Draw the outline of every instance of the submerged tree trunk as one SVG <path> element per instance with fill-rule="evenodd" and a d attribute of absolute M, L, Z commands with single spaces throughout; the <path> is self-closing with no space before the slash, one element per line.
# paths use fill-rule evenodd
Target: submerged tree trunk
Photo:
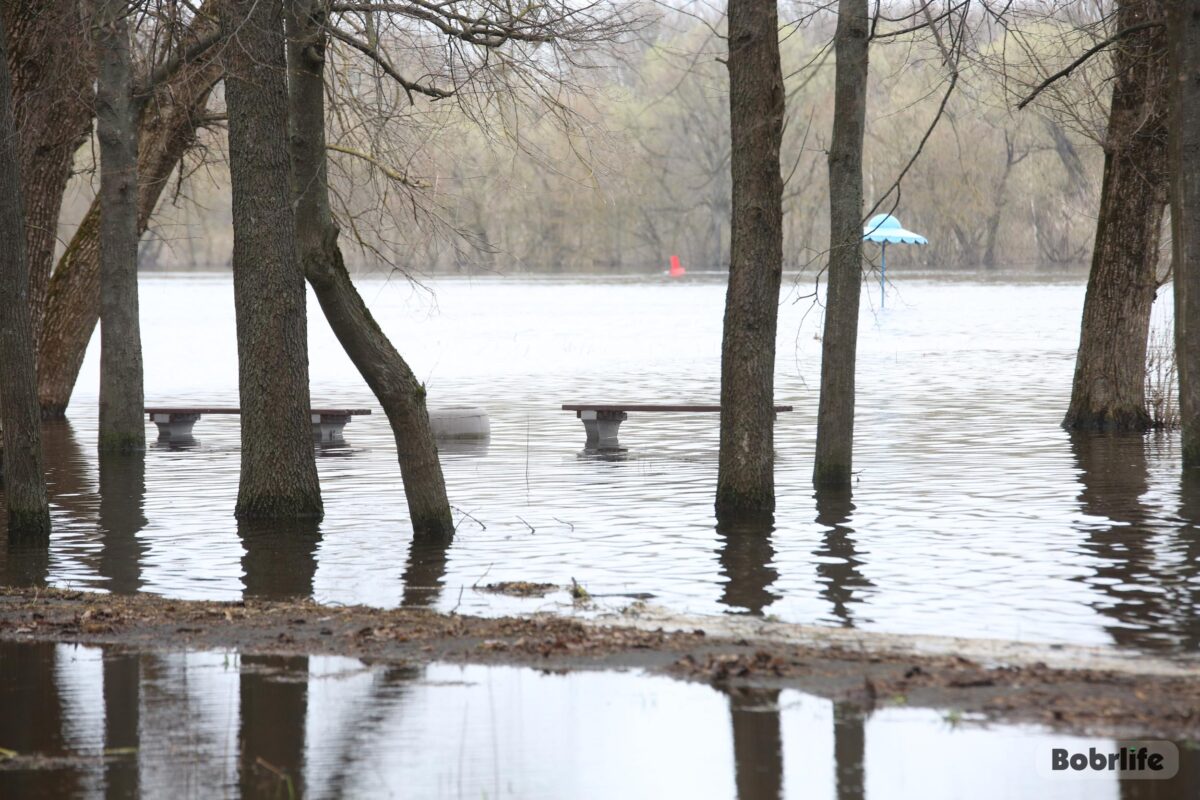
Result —
<path fill-rule="evenodd" d="M 123 453 L 145 447 L 145 423 L 143 419 L 143 375 L 138 306 L 137 263 L 138 240 L 137 131 L 134 106 L 130 44 L 126 14 L 126 0 L 99 0 L 96 17 L 99 78 L 97 89 L 97 133 L 100 149 L 101 172 L 99 198 L 103 208 L 100 223 L 101 303 L 102 324 L 99 405 L 99 450 Z"/>
<path fill-rule="evenodd" d="M 852 470 L 857 335 L 861 288 L 863 190 L 862 161 L 868 69 L 868 0 L 840 0 L 835 38 L 836 65 L 833 132 L 828 157 L 830 204 L 830 250 L 821 369 L 821 384 L 813 478 L 814 485 L 821 488 L 842 488 L 850 486 Z"/>
<path fill-rule="evenodd" d="M 347 272 L 337 240 L 338 230 L 329 207 L 324 128 L 324 88 L 325 36 L 320 3 L 313 0 L 292 0 L 288 18 L 288 45 L 291 155 L 295 196 L 297 240 L 305 275 L 315 292 L 332 330 L 382 405 L 393 430 L 413 531 L 419 535 L 448 536 L 453 533 L 453 523 L 437 450 L 427 412 L 425 390 L 369 312 Z"/>
<path fill-rule="evenodd" d="M 1180 390 L 1179 394 L 1182 431 L 1182 460 L 1185 468 L 1200 467 L 1200 0 L 1181 0 L 1170 5 L 1168 32 L 1171 74 L 1174 78 L 1171 105 L 1169 170 L 1172 177 L 1171 192 L 1174 269 L 1176 344 Z"/>
<path fill-rule="evenodd" d="M 13 86 L 13 104 L 17 133 L 17 148 L 25 213 L 26 256 L 28 261 L 31 328 L 35 343 L 40 336 L 47 288 L 53 262 L 62 199 L 71 173 L 75 153 L 87 140 L 92 120 L 94 65 L 83 4 L 75 0 L 44 0 L 40 2 L 1 2 L 0 11 L 7 33 L 7 58 Z"/>
<path fill-rule="evenodd" d="M 99 314 L 100 298 L 99 236 L 101 200 L 96 198 L 61 256 L 50 280 L 43 331 L 38 342 L 38 392 L 43 418 L 63 418 Z M 137 228 L 139 236 L 144 232 L 160 196 L 186 149 L 191 145 L 212 90 L 222 74 L 220 65 L 214 60 L 215 48 L 210 48 L 194 60 L 182 66 L 138 106 L 138 173 Z M 185 47 L 217 30 L 215 1 L 205 3 L 183 43 Z"/>
<path fill-rule="evenodd" d="M 775 507 L 773 426 L 773 385 L 779 292 L 782 268 L 782 182 L 780 163 L 784 101 L 778 34 L 778 16 L 776 0 L 728 0 L 732 202 L 731 253 L 722 348 L 720 445 L 718 478 L 715 507 L 718 517 L 771 515 Z"/>
<path fill-rule="evenodd" d="M 1165 30 L 1158 26 L 1129 35 L 1115 45 L 1113 67 L 1115 75 L 1105 147 L 1104 175 L 1091 270 L 1085 300 L 1071 400 L 1062 426 L 1079 430 L 1145 430 L 1151 422 L 1145 403 L 1145 373 L 1150 314 L 1157 289 L 1158 246 L 1166 191 L 1167 101 Z M 1119 30 L 1164 17 L 1161 0 L 1124 0 L 1119 4 L 1116 26 Z"/>
<path fill-rule="evenodd" d="M 291 194 L 288 143 L 288 106 L 282 0 L 233 0 L 220 17 L 227 38 L 225 87 L 229 121 L 229 155 L 232 190 L 233 262 L 241 418 L 241 470 L 236 515 L 243 518 L 321 516 L 322 510 L 310 420 L 305 281 L 297 255 Z"/>
<path fill-rule="evenodd" d="M 29 281 L 15 124 L 11 102 L 12 86 L 5 52 L 0 52 L 0 427 L 3 431 L 2 465 L 9 534 L 47 534 L 50 526 L 48 499 L 43 470 L 30 313 Z M 0 20 L 0 49 L 6 50 L 3 25 Z"/>

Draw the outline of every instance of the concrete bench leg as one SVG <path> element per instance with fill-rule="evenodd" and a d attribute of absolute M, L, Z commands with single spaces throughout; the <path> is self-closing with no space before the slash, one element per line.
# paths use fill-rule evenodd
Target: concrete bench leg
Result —
<path fill-rule="evenodd" d="M 614 449 L 619 447 L 618 433 L 621 422 L 627 419 L 627 412 L 599 411 L 581 411 L 577 414 L 584 424 L 586 435 L 586 447 L 597 449 Z"/>
<path fill-rule="evenodd" d="M 200 418 L 201 414 L 152 414 L 151 419 L 158 427 L 160 439 L 166 439 L 175 440 L 192 438 L 193 425 Z"/>
<path fill-rule="evenodd" d="M 326 443 L 343 441 L 343 427 L 350 422 L 350 415 L 311 414 L 311 418 L 314 439 L 319 442 Z"/>

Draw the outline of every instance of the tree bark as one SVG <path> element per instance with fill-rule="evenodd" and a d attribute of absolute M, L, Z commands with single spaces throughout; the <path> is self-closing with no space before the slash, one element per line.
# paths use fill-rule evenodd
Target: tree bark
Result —
<path fill-rule="evenodd" d="M 62 255 L 48 285 L 45 320 L 38 344 L 38 392 L 43 418 L 63 418 L 99 315 L 100 295 L 99 236 L 101 198 L 97 196 Z M 216 48 L 212 48 L 180 69 L 138 105 L 138 176 L 137 223 L 139 236 L 144 232 L 165 186 L 192 141 L 210 95 L 223 71 L 214 58 Z M 211 33 L 217 27 L 216 10 L 220 3 L 209 0 L 202 8 L 182 46 Z"/>
<path fill-rule="evenodd" d="M 35 343 L 40 335 L 63 195 L 71 174 L 75 152 L 87 141 L 93 112 L 93 82 L 95 69 L 88 32 L 89 23 L 78 0 L 45 0 L 41 2 L 2 2 L 0 11 L 7 33 L 8 50 L 7 57 L 13 85 L 13 105 L 18 137 L 17 148 L 25 210 L 26 252 L 28 263 L 32 334 Z"/>
<path fill-rule="evenodd" d="M 99 70 L 96 111 L 101 167 L 99 199 L 102 206 L 100 225 L 101 305 L 102 320 L 99 407 L 99 450 L 112 452 L 128 452 L 145 448 L 142 356 L 138 308 L 137 262 L 138 242 L 137 128 L 133 100 L 132 66 L 125 0 L 98 0 L 96 17 Z"/>
<path fill-rule="evenodd" d="M 288 142 L 288 106 L 282 0 L 232 0 L 220 18 L 227 38 L 225 89 L 229 121 L 229 155 L 232 190 L 233 262 L 241 416 L 241 472 L 236 513 L 241 518 L 320 517 L 322 510 L 310 422 L 305 283 L 297 253 L 291 193 Z"/>
<path fill-rule="evenodd" d="M 9 535 L 48 535 L 50 525 L 48 498 L 43 470 L 30 312 L 29 281 L 16 130 L 12 106 L 12 85 L 6 53 L 0 53 L 0 425 L 3 431 L 2 465 Z M 0 20 L 0 48 L 7 49 L 3 26 Z"/>
<path fill-rule="evenodd" d="M 1182 460 L 1185 468 L 1200 467 L 1200 0 L 1179 0 L 1169 5 L 1168 41 L 1172 82 L 1169 165 L 1172 178 L 1171 187 L 1176 339 L 1176 351 L 1178 363 L 1180 412 L 1182 428 Z"/>
<path fill-rule="evenodd" d="M 835 47 L 836 68 L 833 129 L 828 159 L 830 203 L 830 248 L 821 370 L 821 380 L 813 484 L 819 488 L 847 488 L 851 484 L 854 426 L 856 350 L 862 275 L 863 178 L 862 161 L 868 69 L 869 24 L 867 0 L 839 0 Z"/>
<path fill-rule="evenodd" d="M 732 204 L 731 253 L 722 348 L 720 444 L 718 478 L 715 506 L 718 517 L 753 517 L 774 514 L 773 382 L 779 293 L 782 269 L 782 184 L 780 156 L 784 110 L 784 98 L 778 38 L 777 0 L 728 0 Z"/>
<path fill-rule="evenodd" d="M 314 0 L 291 0 L 288 17 L 288 47 L 291 157 L 296 209 L 296 236 L 304 272 L 335 335 L 382 405 L 393 431 L 412 527 L 417 536 L 451 537 L 453 522 L 438 454 L 427 411 L 425 390 L 371 315 L 346 270 L 337 240 L 338 230 L 329 206 L 326 160 L 323 74 L 326 38 L 321 3 Z"/>
<path fill-rule="evenodd" d="M 1144 431 L 1152 423 L 1145 404 L 1145 373 L 1150 314 L 1157 289 L 1158 247 L 1166 192 L 1167 90 L 1165 29 L 1157 27 L 1129 35 L 1116 45 L 1113 54 L 1114 82 L 1105 148 L 1105 163 L 1100 206 L 1070 404 L 1062 424 L 1069 430 Z M 1164 18 L 1161 0 L 1125 0 L 1118 5 L 1117 29 Z"/>

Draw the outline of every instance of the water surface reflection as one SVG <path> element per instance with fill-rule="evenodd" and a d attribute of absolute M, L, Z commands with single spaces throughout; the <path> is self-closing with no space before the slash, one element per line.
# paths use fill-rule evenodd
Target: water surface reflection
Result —
<path fill-rule="evenodd" d="M 722 520 L 717 523 L 716 529 L 721 545 L 718 553 L 725 585 L 720 601 L 732 610 L 760 614 L 780 596 L 770 588 L 780 575 L 772 565 L 776 553 L 772 545 L 772 535 L 775 529 L 773 520 Z"/>
<path fill-rule="evenodd" d="M 817 514 L 815 523 L 826 528 L 819 548 L 812 553 L 818 559 L 816 568 L 818 579 L 823 586 L 821 595 L 830 605 L 833 618 L 841 627 L 855 627 L 854 608 L 864 602 L 873 585 L 862 573 L 863 561 L 860 557 L 854 536 L 855 532 L 849 523 L 855 509 L 850 490 L 821 489 L 815 495 Z"/>
<path fill-rule="evenodd" d="M 374 666 L 352 659 L 332 657 L 240 657 L 235 653 L 136 653 L 110 648 L 0 642 L 0 668 L 6 679 L 0 689 L 0 746 L 18 754 L 0 767 L 0 797 L 373 797 L 377 796 L 558 798 L 679 797 L 753 800 L 822 797 L 840 800 L 973 797 L 1180 798 L 1200 787 L 1200 755 L 1181 746 L 1184 762 L 1179 779 L 1165 782 L 1045 781 L 1031 761 L 1037 748 L 1100 744 L 1027 726 L 946 724 L 936 711 L 899 708 L 871 711 L 790 690 L 724 689 L 632 673 L 545 674 L 525 668 L 434 664 L 422 667 Z"/>

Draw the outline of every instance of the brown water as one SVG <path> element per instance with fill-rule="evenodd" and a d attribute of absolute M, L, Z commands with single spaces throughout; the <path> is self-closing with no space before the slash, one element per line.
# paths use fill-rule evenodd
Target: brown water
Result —
<path fill-rule="evenodd" d="M 434 664 L 423 668 L 379 667 L 339 657 L 240 657 L 235 653 L 132 653 L 110 648 L 0 642 L 0 747 L 18 752 L 18 759 L 0 759 L 0 797 L 9 798 L 344 798 L 698 798 L 836 798 L 840 800 L 906 798 L 1184 798 L 1200 793 L 1200 751 L 1181 745 L 1181 772 L 1169 782 L 1042 776 L 1036 766 L 1055 746 L 1085 752 L 1090 745 L 1109 751 L 1116 743 L 1065 736 L 1032 726 L 988 726 L 950 712 L 894 706 L 870 712 L 790 690 L 725 691 L 635 672 L 548 674 L 525 668 Z"/>
<path fill-rule="evenodd" d="M 773 530 L 740 536 L 715 527 L 711 511 L 717 459 L 717 418 L 705 415 L 633 415 L 622 427 L 623 456 L 607 460 L 584 453 L 582 425 L 558 406 L 569 401 L 715 402 L 719 395 L 719 353 L 724 286 L 719 280 L 436 280 L 428 293 L 399 282 L 362 282 L 377 317 L 428 387 L 432 405 L 483 405 L 492 417 L 489 443 L 443 446 L 443 462 L 459 529 L 451 546 L 413 551 L 390 432 L 373 399 L 310 303 L 313 403 L 377 408 L 347 427 L 345 446 L 321 448 L 318 461 L 327 512 L 323 523 L 295 529 L 238 526 L 232 518 L 239 464 L 237 420 L 215 416 L 200 421 L 192 448 L 153 446 L 143 458 L 99 465 L 94 454 L 96 353 L 90 352 L 68 423 L 48 425 L 44 433 L 56 524 L 49 551 L 12 542 L 0 551 L 3 581 L 200 598 L 309 594 L 326 602 L 417 603 L 475 614 L 554 609 L 574 613 L 564 592 L 533 600 L 499 598 L 471 587 L 504 579 L 583 584 L 606 606 L 621 607 L 633 593 L 682 612 L 771 614 L 783 619 L 881 630 L 1082 643 L 1178 652 L 1197 650 L 1200 588 L 1200 486 L 1180 484 L 1175 436 L 1071 438 L 1058 427 L 1069 391 L 1084 282 L 899 278 L 882 312 L 866 294 L 861 333 L 854 497 L 814 497 L 809 485 L 819 368 L 821 310 L 795 290 L 781 308 L 776 400 L 797 406 L 776 424 L 779 507 Z M 237 404 L 232 286 L 227 276 L 146 276 L 142 283 L 147 403 Z"/>

